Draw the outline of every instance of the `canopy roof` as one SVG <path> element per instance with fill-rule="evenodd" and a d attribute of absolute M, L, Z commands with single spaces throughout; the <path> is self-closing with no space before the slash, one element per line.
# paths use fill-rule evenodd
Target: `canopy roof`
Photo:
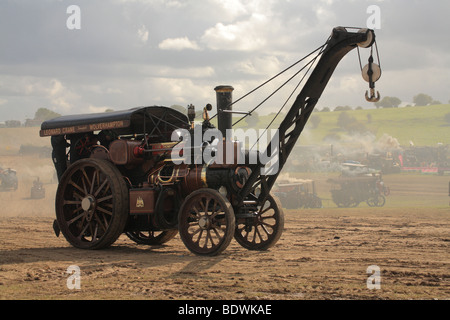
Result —
<path fill-rule="evenodd" d="M 177 128 L 189 129 L 189 121 L 187 116 L 180 112 L 171 108 L 159 106 L 152 106 L 150 107 L 141 107 L 120 111 L 101 113 L 72 115 L 64 116 L 43 122 L 41 126 L 40 136 L 42 137 L 74 134 L 105 130 L 114 130 L 120 132 L 120 134 L 138 134 L 146 132 L 152 135 L 165 135 L 170 134 Z"/>

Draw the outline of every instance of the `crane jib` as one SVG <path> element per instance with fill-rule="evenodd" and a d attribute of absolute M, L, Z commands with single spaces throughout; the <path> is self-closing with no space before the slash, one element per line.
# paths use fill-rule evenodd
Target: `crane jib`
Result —
<path fill-rule="evenodd" d="M 262 204 L 269 194 L 278 176 L 286 162 L 294 146 L 301 134 L 308 120 L 338 64 L 345 55 L 357 47 L 367 48 L 371 47 L 375 42 L 375 35 L 373 30 L 367 29 L 359 29 L 355 32 L 351 32 L 342 27 L 336 27 L 333 31 L 324 48 L 315 59 L 321 54 L 320 60 L 314 68 L 310 76 L 285 117 L 279 127 L 279 159 L 278 170 L 275 174 L 268 176 L 261 175 L 260 170 L 253 170 L 249 178 L 239 194 L 237 202 L 241 204 L 257 188 L 259 189 L 258 196 L 258 202 Z M 272 149 L 272 141 L 268 146 L 268 150 Z"/>

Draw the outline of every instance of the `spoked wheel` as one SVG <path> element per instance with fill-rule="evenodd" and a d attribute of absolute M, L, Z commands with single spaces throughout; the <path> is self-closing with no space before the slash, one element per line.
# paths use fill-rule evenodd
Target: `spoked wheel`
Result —
<path fill-rule="evenodd" d="M 269 195 L 262 206 L 258 207 L 258 211 L 254 212 L 252 217 L 239 218 L 236 223 L 235 238 L 238 243 L 245 248 L 251 250 L 266 250 L 275 245 L 281 236 L 284 226 L 284 213 L 281 205 L 278 199 L 271 195 Z"/>
<path fill-rule="evenodd" d="M 138 244 L 147 245 L 161 245 L 171 240 L 178 234 L 178 230 L 170 230 L 168 231 L 143 231 L 127 232 L 126 235 L 132 240 Z"/>
<path fill-rule="evenodd" d="M 125 182 L 117 168 L 107 161 L 96 159 L 83 159 L 76 162 L 66 170 L 59 184 L 56 196 L 56 214 L 58 224 L 67 241 L 75 247 L 85 249 L 101 249 L 109 246 L 116 241 L 125 228 L 128 216 L 128 189 Z"/>
<path fill-rule="evenodd" d="M 385 205 L 386 201 L 386 200 L 385 196 L 381 195 L 379 195 L 378 198 L 377 206 L 379 207 L 383 207 Z"/>
<path fill-rule="evenodd" d="M 182 206 L 179 213 L 179 231 L 181 239 L 187 248 L 192 252 L 198 255 L 205 255 L 212 256 L 217 255 L 227 248 L 233 237 L 235 226 L 235 220 L 234 211 L 229 201 L 217 191 L 212 189 L 201 189 L 192 193 L 187 197 Z"/>
<path fill-rule="evenodd" d="M 382 195 L 377 195 L 372 197 L 365 201 L 371 207 L 383 207 L 385 204 L 386 200 L 384 196 Z"/>
<path fill-rule="evenodd" d="M 353 196 L 347 195 L 342 195 L 334 197 L 333 196 L 333 200 L 338 207 L 341 208 L 351 208 L 356 207 L 358 206 L 360 202 L 356 200 Z"/>
<path fill-rule="evenodd" d="M 322 199 L 318 198 L 320 197 L 314 196 L 313 199 L 311 208 L 322 208 L 323 206 Z"/>

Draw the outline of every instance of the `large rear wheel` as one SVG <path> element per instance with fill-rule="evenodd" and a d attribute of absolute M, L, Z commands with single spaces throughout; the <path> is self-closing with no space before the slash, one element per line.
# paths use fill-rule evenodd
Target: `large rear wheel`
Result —
<path fill-rule="evenodd" d="M 128 216 L 128 188 L 118 169 L 108 161 L 90 158 L 77 161 L 68 168 L 62 177 L 57 190 L 56 199 L 56 214 L 58 224 L 67 241 L 75 247 L 83 249 L 103 249 L 114 243 L 124 230 Z"/>

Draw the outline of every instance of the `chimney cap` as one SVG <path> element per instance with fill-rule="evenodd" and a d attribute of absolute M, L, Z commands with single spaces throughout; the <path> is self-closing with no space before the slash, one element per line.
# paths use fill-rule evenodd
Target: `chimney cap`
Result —
<path fill-rule="evenodd" d="M 214 90 L 217 92 L 231 92 L 235 89 L 231 86 L 227 85 L 220 85 L 222 86 L 217 86 Z"/>

